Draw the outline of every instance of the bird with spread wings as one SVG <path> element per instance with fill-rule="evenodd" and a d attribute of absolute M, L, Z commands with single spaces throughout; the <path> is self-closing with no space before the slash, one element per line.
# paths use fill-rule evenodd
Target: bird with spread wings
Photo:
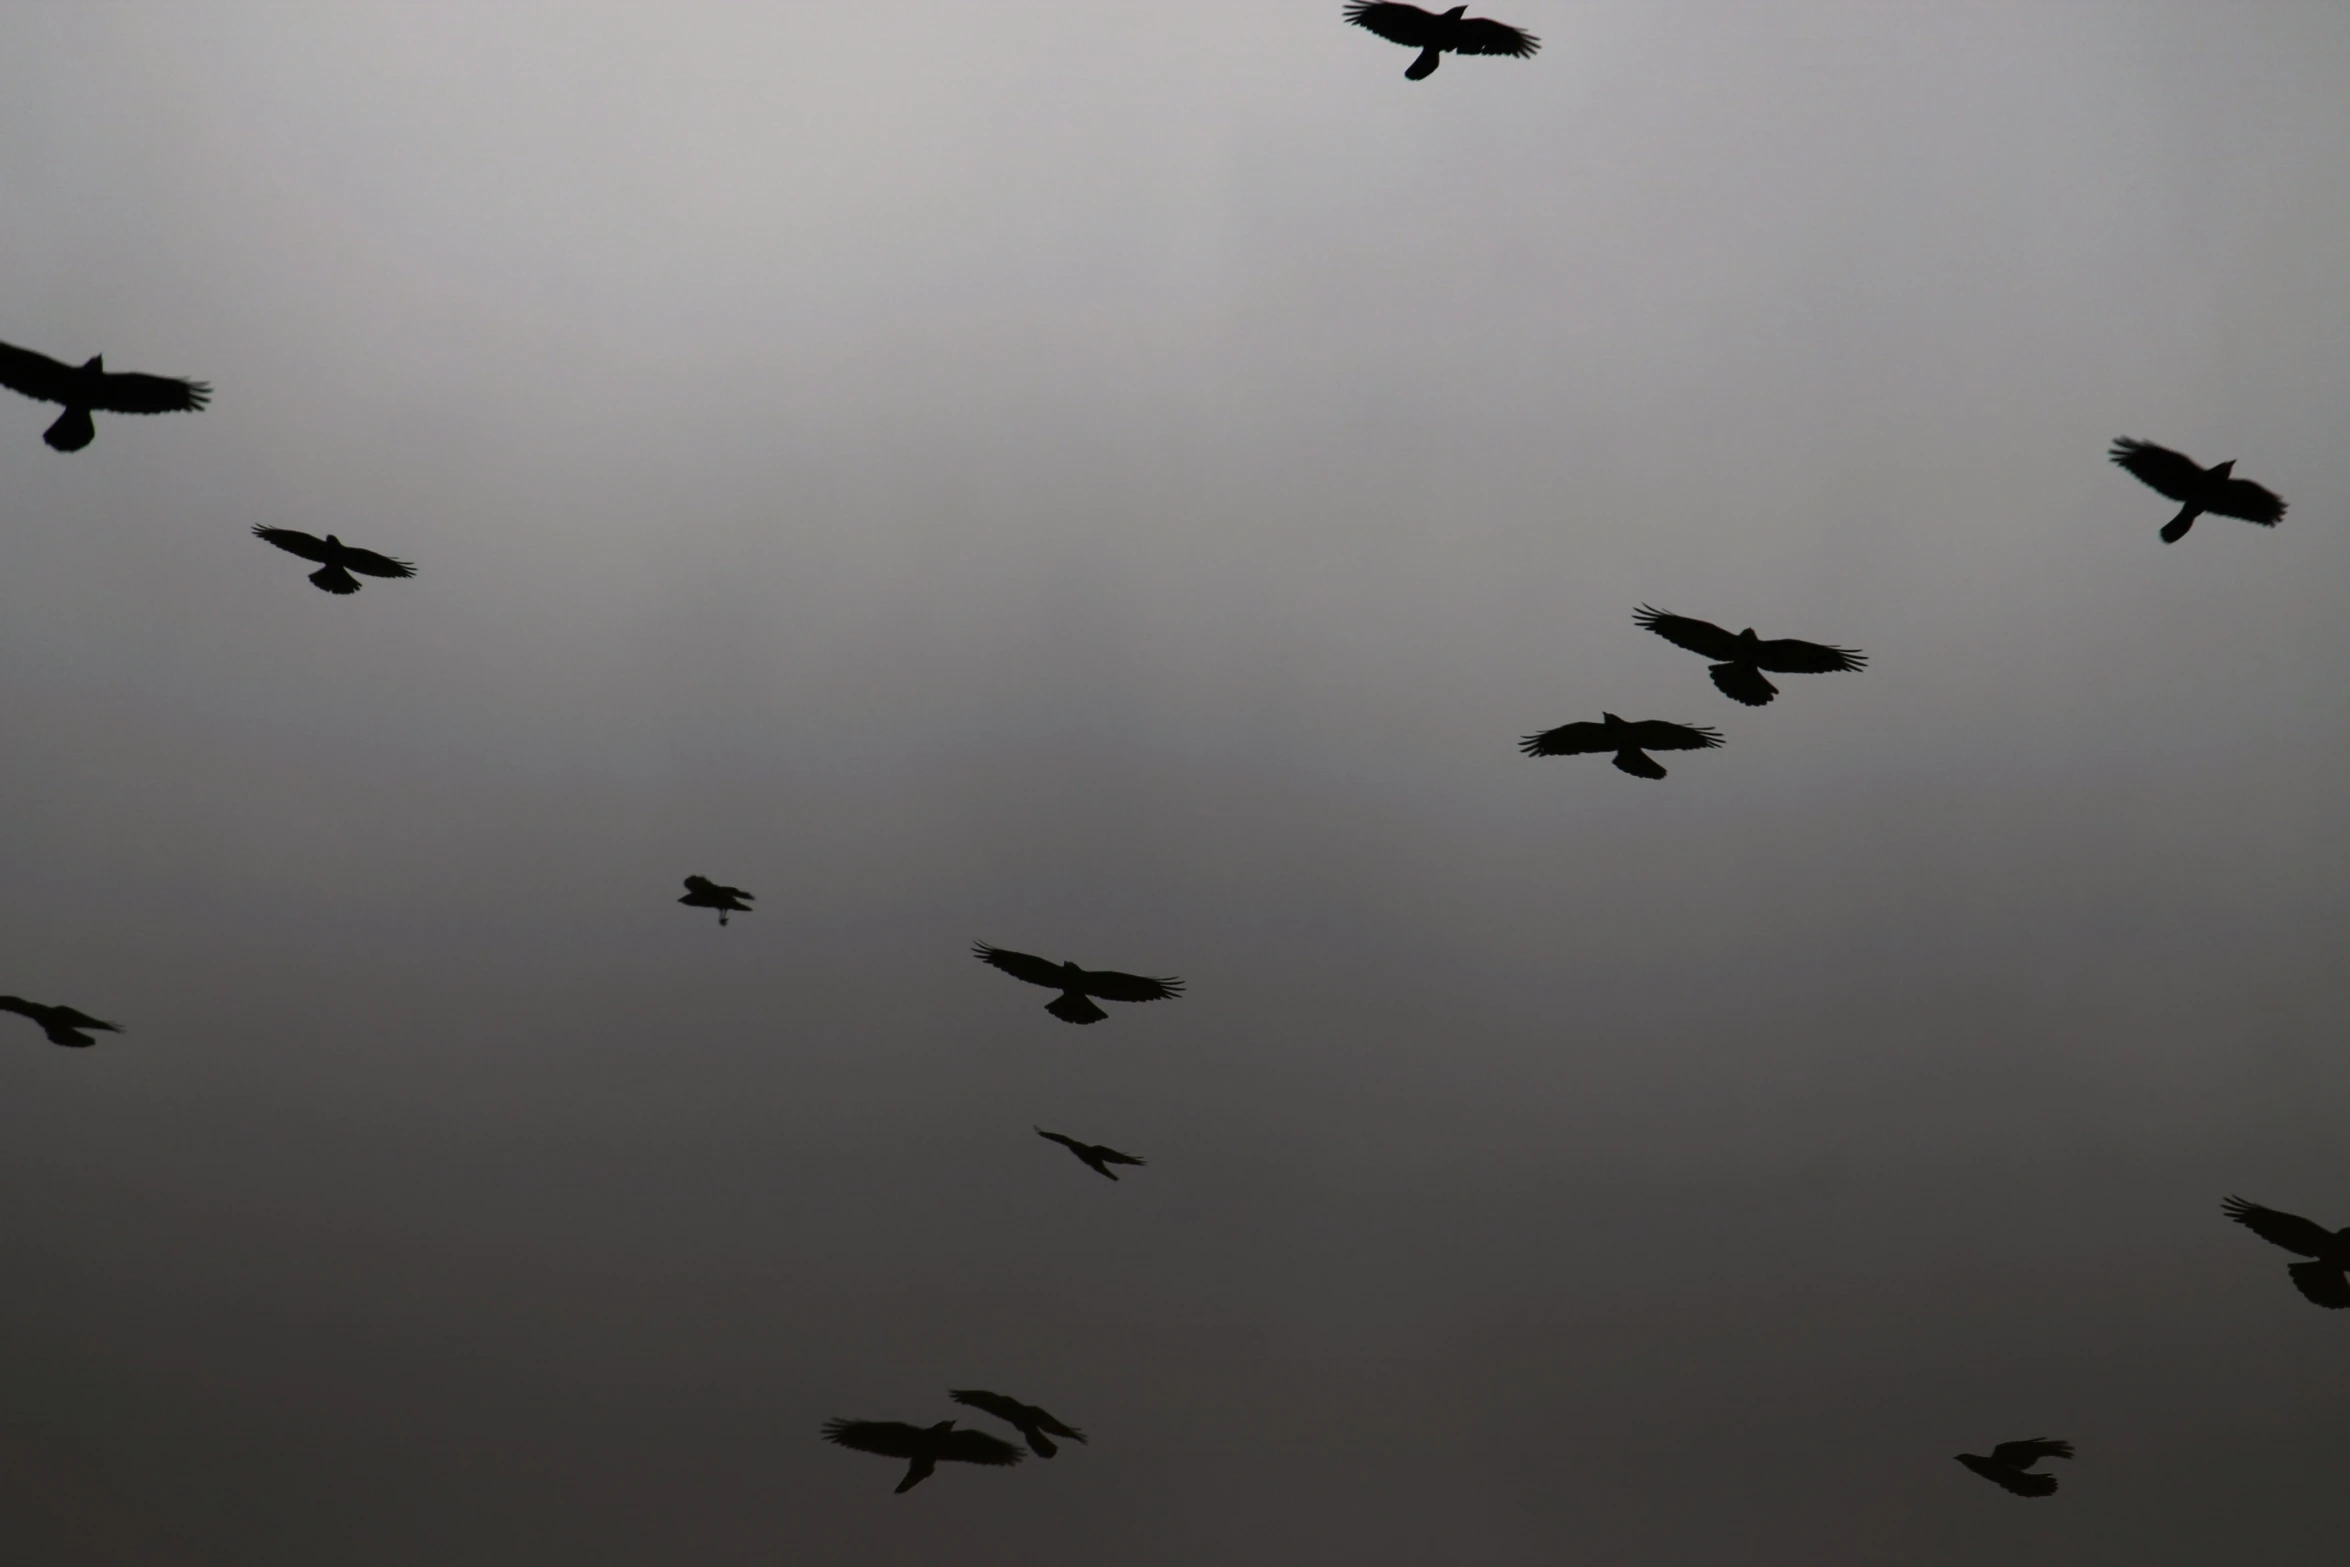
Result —
<path fill-rule="evenodd" d="M 64 405 L 65 412 L 43 433 L 46 444 L 59 451 L 77 451 L 89 445 L 96 434 L 91 416 L 94 411 L 130 414 L 153 414 L 204 409 L 211 393 L 207 383 L 148 374 L 106 372 L 101 354 L 76 367 L 31 350 L 0 342 L 0 385 L 33 399 Z"/>
<path fill-rule="evenodd" d="M 2116 439 L 2109 454 L 2111 460 L 2160 494 L 2181 503 L 2182 509 L 2159 533 L 2164 543 L 2175 542 L 2186 535 L 2197 518 L 2206 513 L 2248 521 L 2266 527 L 2275 527 L 2288 507 L 2277 494 L 2254 482 L 2232 477 L 2234 458 L 2205 469 L 2186 455 L 2151 443 L 2125 437 Z"/>
<path fill-rule="evenodd" d="M 1613 766 L 1636 777 L 1661 780 L 1668 771 L 1645 753 L 1650 750 L 1694 750 L 1720 747 L 1723 738 L 1711 728 L 1682 725 L 1661 720 L 1627 721 L 1612 713 L 1603 713 L 1602 723 L 1576 722 L 1522 738 L 1519 749 L 1530 757 L 1564 756 L 1613 752 Z"/>
<path fill-rule="evenodd" d="M 824 1439 L 852 1450 L 908 1460 L 908 1468 L 893 1494 L 903 1494 L 930 1476 L 940 1461 L 953 1461 L 1000 1467 L 1016 1465 L 1025 1457 L 1019 1448 L 992 1435 L 974 1430 L 957 1430 L 953 1419 L 924 1428 L 901 1422 L 836 1419 L 828 1421 L 823 1428 Z"/>
<path fill-rule="evenodd" d="M 1089 1441 L 1083 1432 L 1061 1421 L 1044 1409 L 1001 1394 L 983 1390 L 952 1390 L 949 1396 L 955 1402 L 990 1414 L 1019 1430 L 1037 1457 L 1051 1459 L 1059 1450 L 1050 1437 L 1057 1436 L 1083 1444 Z"/>
<path fill-rule="evenodd" d="M 1444 52 L 1526 58 L 1539 51 L 1539 39 L 1520 29 L 1497 21 L 1465 17 L 1466 5 L 1455 6 L 1440 14 L 1391 0 L 1349 0 L 1344 20 L 1388 41 L 1421 51 L 1405 72 L 1407 80 L 1421 80 L 1435 72 Z"/>
<path fill-rule="evenodd" d="M 2043 1438 L 2004 1442 L 1995 1446 L 1989 1455 L 1958 1453 L 1956 1460 L 1975 1473 L 2022 1497 L 2042 1497 L 2055 1493 L 2059 1484 L 2052 1475 L 2033 1472 L 2030 1467 L 2043 1458 L 2071 1459 L 2075 1452 L 2070 1442 Z"/>
<path fill-rule="evenodd" d="M 2271 1244 L 2313 1260 L 2288 1265 L 2288 1272 L 2298 1290 L 2314 1304 L 2331 1309 L 2350 1309 L 2350 1227 L 2334 1232 L 2313 1221 L 2231 1196 L 2222 1203 L 2225 1214 Z"/>
<path fill-rule="evenodd" d="M 1040 957 L 974 943 L 974 957 L 1017 979 L 1062 992 L 1044 1010 L 1068 1024 L 1089 1024 L 1103 1020 L 1109 1015 L 1094 1004 L 1092 998 L 1129 1002 L 1145 1002 L 1179 997 L 1184 983 L 1176 978 L 1152 978 L 1115 971 L 1090 971 L 1069 962 L 1057 964 Z"/>
<path fill-rule="evenodd" d="M 298 530 L 258 525 L 252 531 L 257 538 L 298 557 L 321 564 L 321 569 L 309 575 L 308 581 L 323 591 L 339 595 L 356 594 L 362 586 L 350 573 L 393 579 L 411 578 L 416 574 L 412 565 L 375 552 L 344 544 L 334 533 L 321 538 Z"/>
<path fill-rule="evenodd" d="M 1866 665 L 1866 656 L 1856 651 L 1794 639 L 1761 640 L 1751 627 L 1734 634 L 1710 622 L 1666 613 L 1643 604 L 1635 613 L 1635 623 L 1677 646 L 1716 661 L 1708 670 L 1713 683 L 1728 697 L 1750 707 L 1767 705 L 1779 691 L 1762 673 L 1813 673 L 1860 670 Z"/>
<path fill-rule="evenodd" d="M 1113 1181 L 1120 1178 L 1106 1166 L 1112 1164 L 1139 1167 L 1146 1165 L 1147 1161 L 1103 1145 L 1088 1144 L 1059 1133 L 1033 1128 L 1040 1137 L 1063 1145 L 1076 1157 L 1099 1174 Z"/>
<path fill-rule="evenodd" d="M 12 995 L 0 996 L 0 1011 L 18 1014 L 34 1022 L 52 1045 L 70 1048 L 90 1048 L 95 1042 L 85 1030 L 123 1032 L 120 1025 L 91 1017 L 70 1006 L 39 1004 Z"/>
<path fill-rule="evenodd" d="M 719 925 L 726 926 L 730 912 L 753 912 L 751 905 L 754 895 L 742 889 L 721 884 L 699 875 L 690 875 L 683 880 L 688 892 L 675 901 L 690 907 L 713 908 L 719 911 Z"/>

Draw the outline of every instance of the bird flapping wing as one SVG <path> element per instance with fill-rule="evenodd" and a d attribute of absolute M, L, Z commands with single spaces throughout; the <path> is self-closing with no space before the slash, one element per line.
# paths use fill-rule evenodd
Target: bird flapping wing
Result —
<path fill-rule="evenodd" d="M 2059 1458 L 2070 1459 L 2075 1454 L 2072 1445 L 2068 1441 L 2048 1439 L 2025 1439 L 2001 1443 L 1994 1447 L 1990 1456 L 1998 1463 L 2019 1467 L 2026 1467 L 2042 1458 Z"/>
<path fill-rule="evenodd" d="M 1606 725 L 1586 721 L 1572 723 L 1522 738 L 1520 750 L 1527 756 L 1562 756 L 1617 750 L 1617 742 L 1607 736 Z"/>
<path fill-rule="evenodd" d="M 1412 5 L 1385 0 L 1351 0 L 1346 9 L 1345 20 L 1389 41 L 1415 48 L 1424 48 L 1437 41 L 1442 32 L 1441 17 Z"/>
<path fill-rule="evenodd" d="M 1454 31 L 1453 51 L 1466 55 L 1498 55 L 1524 58 L 1534 55 L 1539 50 L 1539 39 L 1521 29 L 1488 19 L 1468 18 L 1459 23 Z"/>
<path fill-rule="evenodd" d="M 1145 1002 L 1179 997 L 1184 983 L 1175 977 L 1155 978 L 1114 971 L 1081 971 L 1081 988 L 1086 995 L 1125 1002 Z"/>
<path fill-rule="evenodd" d="M 2211 513 L 2273 527 L 2280 521 L 2287 508 L 2283 499 L 2263 486 L 2248 480 L 2231 478 L 2221 484 L 2207 508 Z"/>
<path fill-rule="evenodd" d="M 1075 1152 L 1081 1152 L 1086 1146 L 1077 1140 L 1063 1134 L 1035 1128 L 1036 1134 L 1047 1140 L 1053 1141 Z"/>
<path fill-rule="evenodd" d="M 1723 744 L 1719 732 L 1707 727 L 1683 725 L 1659 720 L 1637 721 L 1628 726 L 1630 743 L 1643 749 L 1684 750 L 1714 748 Z"/>
<path fill-rule="evenodd" d="M 65 389 L 71 378 L 71 367 L 38 352 L 0 342 L 0 385 L 26 396 L 44 401 L 63 402 Z"/>
<path fill-rule="evenodd" d="M 415 573 L 413 565 L 375 552 L 345 545 L 340 557 L 340 563 L 348 570 L 379 578 L 412 578 Z"/>
<path fill-rule="evenodd" d="M 11 1012 L 37 1021 L 47 1009 L 13 995 L 0 995 L 0 1012 Z"/>
<path fill-rule="evenodd" d="M 2226 1216 L 2244 1226 L 2263 1239 L 2284 1249 L 2306 1256 L 2318 1256 L 2330 1251 L 2335 1241 L 2334 1235 L 2313 1221 L 2266 1207 L 2231 1195 L 2222 1204 Z"/>
<path fill-rule="evenodd" d="M 1030 954 L 994 948 L 982 942 L 975 942 L 973 952 L 982 962 L 1025 982 L 1056 989 L 1065 988 L 1066 976 L 1060 965 Z"/>
<path fill-rule="evenodd" d="M 1757 662 L 1760 668 L 1779 673 L 1809 673 L 1855 671 L 1865 668 L 1866 656 L 1859 652 L 1797 639 L 1761 640 L 1757 645 Z"/>
<path fill-rule="evenodd" d="M 1140 1167 L 1146 1166 L 1147 1161 L 1141 1157 L 1129 1155 L 1104 1145 L 1094 1145 L 1092 1151 L 1095 1156 L 1108 1163 Z"/>
<path fill-rule="evenodd" d="M 904 1422 L 855 1420 L 836 1418 L 825 1423 L 823 1434 L 826 1440 L 850 1449 L 892 1457 L 907 1458 L 915 1456 L 930 1444 L 930 1432 Z"/>
<path fill-rule="evenodd" d="M 988 1390 L 965 1389 L 950 1391 L 949 1397 L 954 1402 L 983 1411 L 1016 1425 L 1035 1412 L 1018 1400 Z"/>
<path fill-rule="evenodd" d="M 2289 1265 L 2288 1272 L 2299 1291 L 2313 1303 L 2331 1309 L 2350 1309 L 2350 1279 L 2340 1267 L 2326 1262 L 2308 1262 Z"/>
<path fill-rule="evenodd" d="M 2111 460 L 2153 489 L 2171 499 L 2186 501 L 2200 489 L 2204 470 L 2190 458 L 2181 453 L 2150 443 L 2125 437 L 2116 439 L 2109 454 Z"/>
<path fill-rule="evenodd" d="M 1634 614 L 1636 624 L 1662 637 L 1673 644 L 1711 659 L 1730 661 L 1738 659 L 1742 652 L 1738 639 L 1720 626 L 1698 619 L 1671 614 L 1643 605 Z"/>
<path fill-rule="evenodd" d="M 332 559 L 333 553 L 321 538 L 293 529 L 256 525 L 252 531 L 255 536 L 283 550 L 314 562 L 327 563 Z"/>
<path fill-rule="evenodd" d="M 204 409 L 211 393 L 207 383 L 133 372 L 104 374 L 97 385 L 98 396 L 90 406 L 115 413 L 150 414 Z"/>

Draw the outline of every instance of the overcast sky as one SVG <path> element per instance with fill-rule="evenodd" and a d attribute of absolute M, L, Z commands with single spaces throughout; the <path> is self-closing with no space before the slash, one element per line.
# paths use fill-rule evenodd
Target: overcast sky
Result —
<path fill-rule="evenodd" d="M 209 412 L 101 422 L 82 454 L 41 445 L 53 409 L 0 397 L 0 988 L 127 1024 L 85 1053 L 0 1017 L 0 1542 L 44 1567 L 567 1567 L 652 1563 L 1915 1567 L 2334 1562 L 2350 1532 L 2350 1325 L 2295 1295 L 2279 1252 L 2221 1218 L 2226 1193 L 2350 1225 L 2350 1059 L 2342 1045 L 2350 748 L 2350 7 L 2195 0 L 1510 0 L 1536 59 L 1450 59 L 1426 82 L 1328 0 L 245 4 L 19 4 L 0 61 L 0 340 L 215 384 Z M 956 1386 L 1011 1391 L 1088 1429 L 1092 1445 L 891 1495 L 898 1467 L 818 1441 L 826 1417 L 943 1420 Z M 1630 617 L 1640 603 L 1868 652 L 1750 711 Z M 2104 460 L 2121 434 L 2227 459 L 2292 503 L 2274 533 L 2214 518 L 2165 548 L 2166 503 Z M 1189 994 L 1079 1031 L 966 954 L 971 940 L 1188 980 Z M 1609 711 L 1720 727 L 1661 782 L 1515 752 L 1519 735 Z M 253 524 L 331 532 L 418 565 L 349 599 L 316 593 Z M 2079 1444 L 2052 1501 L 2007 1498 L 1950 1457 L 2038 1434 Z M 1147 1156 L 1115 1187 L 1031 1134 L 1037 1124 Z M 759 895 L 730 928 L 672 902 L 691 871 Z"/>

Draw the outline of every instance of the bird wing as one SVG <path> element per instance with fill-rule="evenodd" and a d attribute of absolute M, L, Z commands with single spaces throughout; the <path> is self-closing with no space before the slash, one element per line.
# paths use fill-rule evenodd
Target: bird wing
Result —
<path fill-rule="evenodd" d="M 2339 1266 L 2324 1262 L 2308 1262 L 2289 1265 L 2288 1272 L 2299 1291 L 2315 1304 L 2332 1309 L 2350 1309 L 2350 1280 Z"/>
<path fill-rule="evenodd" d="M 1617 750 L 1617 742 L 1607 737 L 1606 725 L 1585 721 L 1565 725 L 1523 738 L 1520 743 L 1521 752 L 1529 756 L 1566 756 Z"/>
<path fill-rule="evenodd" d="M 207 383 L 139 373 L 106 373 L 100 380 L 91 407 L 116 413 L 151 414 L 202 409 L 207 404 L 211 391 Z"/>
<path fill-rule="evenodd" d="M 71 367 L 44 354 L 0 342 L 0 385 L 31 398 L 63 403 L 65 389 L 71 379 Z"/>
<path fill-rule="evenodd" d="M 2171 499 L 2185 501 L 2194 496 L 2201 487 L 2204 470 L 2190 458 L 2181 453 L 2154 444 L 2124 437 L 2116 439 L 2109 454 L 2111 460 L 2145 484 Z"/>
<path fill-rule="evenodd" d="M 922 1428 L 901 1422 L 852 1420 L 836 1418 L 824 1424 L 823 1435 L 826 1440 L 853 1450 L 900 1458 L 913 1458 L 929 1445 L 930 1434 Z"/>
<path fill-rule="evenodd" d="M 2271 1244 L 2302 1255 L 2315 1257 L 2328 1253 L 2335 1240 L 2334 1235 L 2313 1221 L 2231 1196 L 2222 1203 L 2225 1214 Z"/>
<path fill-rule="evenodd" d="M 2029 1497 L 2042 1497 L 2055 1493 L 2059 1484 L 2053 1476 L 1987 1463 L 1973 1466 L 1976 1472 L 1993 1481 L 2012 1494 Z"/>
<path fill-rule="evenodd" d="M 1080 983 L 1083 993 L 1095 997 L 1126 1002 L 1143 1002 L 1179 997 L 1184 983 L 1175 977 L 1154 978 L 1113 971 L 1081 971 Z"/>
<path fill-rule="evenodd" d="M 979 1431 L 957 1429 L 931 1437 L 931 1451 L 936 1458 L 993 1466 L 1011 1466 L 1020 1463 L 1025 1455 L 1022 1449 L 995 1436 Z"/>
<path fill-rule="evenodd" d="M 1033 955 L 992 947 L 984 943 L 974 942 L 973 954 L 980 960 L 1024 982 L 1057 989 L 1066 988 L 1066 976 L 1061 966 Z"/>
<path fill-rule="evenodd" d="M 1092 1150 L 1095 1156 L 1109 1163 L 1141 1167 L 1146 1165 L 1147 1161 L 1142 1158 L 1123 1153 L 1104 1145 L 1095 1145 Z"/>
<path fill-rule="evenodd" d="M 1715 660 L 1736 661 L 1742 656 L 1739 639 L 1718 625 L 1693 618 L 1675 615 L 1643 605 L 1634 614 L 1636 624 L 1685 649 Z"/>
<path fill-rule="evenodd" d="M 1088 1439 L 1083 1431 L 1067 1424 L 1043 1409 L 1033 1406 L 1027 1406 L 1029 1416 L 1037 1426 L 1049 1433 L 1082 1443 L 1087 1443 Z"/>
<path fill-rule="evenodd" d="M 1866 665 L 1866 656 L 1858 652 L 1796 639 L 1761 640 L 1757 647 L 1759 668 L 1782 673 L 1810 673 L 1860 670 Z"/>
<path fill-rule="evenodd" d="M 257 525 L 251 530 L 255 536 L 285 551 L 315 562 L 330 563 L 335 556 L 322 539 L 298 530 Z"/>
<path fill-rule="evenodd" d="M 1649 720 L 1635 722 L 1629 726 L 1629 742 L 1643 749 L 1684 750 L 1715 748 L 1722 744 L 1722 738 L 1717 731 L 1706 727 L 1682 725 L 1665 721 Z"/>
<path fill-rule="evenodd" d="M 1069 1136 L 1055 1132 L 1046 1131 L 1040 1128 L 1035 1128 L 1036 1134 L 1042 1138 L 1056 1142 L 1074 1152 L 1081 1153 L 1087 1146 Z"/>
<path fill-rule="evenodd" d="M 1510 25 L 1483 18 L 1472 18 L 1461 21 L 1454 30 L 1453 51 L 1466 55 L 1498 55 L 1524 58 L 1534 55 L 1539 50 L 1539 40 L 1534 36 Z"/>
<path fill-rule="evenodd" d="M 70 1006 L 56 1006 L 47 1009 L 50 1021 L 63 1026 L 114 1032 L 123 1031 L 120 1025 L 89 1016 Z"/>
<path fill-rule="evenodd" d="M 0 1012 L 10 1012 L 38 1021 L 44 1009 L 33 1003 L 12 995 L 0 995 Z"/>
<path fill-rule="evenodd" d="M 2207 510 L 2218 515 L 2249 521 L 2265 526 L 2275 526 L 2288 508 L 2282 498 L 2263 486 L 2248 480 L 2230 478 L 2218 486 L 2214 497 L 2207 505 Z"/>
<path fill-rule="evenodd" d="M 950 1391 L 949 1397 L 954 1402 L 986 1412 L 1014 1424 L 1020 1424 L 1029 1411 L 1027 1406 L 1007 1396 L 987 1390 L 965 1389 Z"/>
<path fill-rule="evenodd" d="M 2021 1468 L 2028 1466 L 2043 1458 L 2058 1458 L 2069 1459 L 2074 1456 L 2074 1449 L 2068 1441 L 2047 1439 L 2026 1439 L 2001 1443 L 1994 1447 L 1990 1456 L 1996 1462 Z"/>
<path fill-rule="evenodd" d="M 346 569 L 366 575 L 382 578 L 412 578 L 415 573 L 413 565 L 375 552 L 345 545 L 339 561 Z"/>
<path fill-rule="evenodd" d="M 1363 28 L 1386 40 L 1411 47 L 1424 48 L 1438 41 L 1442 33 L 1442 18 L 1415 6 L 1386 0 L 1351 0 L 1346 9 L 1345 21 Z"/>

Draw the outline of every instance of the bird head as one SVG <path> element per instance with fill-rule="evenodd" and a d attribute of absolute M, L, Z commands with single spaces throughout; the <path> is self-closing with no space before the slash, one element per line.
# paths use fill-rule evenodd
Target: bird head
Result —
<path fill-rule="evenodd" d="M 330 546 L 341 548 L 341 542 L 336 534 L 329 533 L 325 538 L 325 542 Z"/>
<path fill-rule="evenodd" d="M 1625 721 L 1611 712 L 1603 712 L 1603 723 L 1610 727 L 1622 726 Z"/>
<path fill-rule="evenodd" d="M 1742 630 L 1739 634 L 1739 639 L 1743 642 L 1752 643 L 1758 640 L 1757 634 L 1753 628 L 1749 627 Z"/>
<path fill-rule="evenodd" d="M 1447 20 L 1459 20 L 1464 16 L 1466 9 L 1466 4 L 1450 8 L 1444 15 Z"/>
<path fill-rule="evenodd" d="M 2230 459 L 2214 465 L 2208 472 L 2211 477 L 2218 478 L 2226 478 L 2231 474 L 2236 460 Z"/>
<path fill-rule="evenodd" d="M 952 1430 L 957 1422 L 953 1419 L 948 1419 L 937 1423 L 927 1429 L 931 1432 L 943 1434 Z"/>
<path fill-rule="evenodd" d="M 104 371 L 103 354 L 93 356 L 80 367 L 83 372 L 102 374 Z"/>

